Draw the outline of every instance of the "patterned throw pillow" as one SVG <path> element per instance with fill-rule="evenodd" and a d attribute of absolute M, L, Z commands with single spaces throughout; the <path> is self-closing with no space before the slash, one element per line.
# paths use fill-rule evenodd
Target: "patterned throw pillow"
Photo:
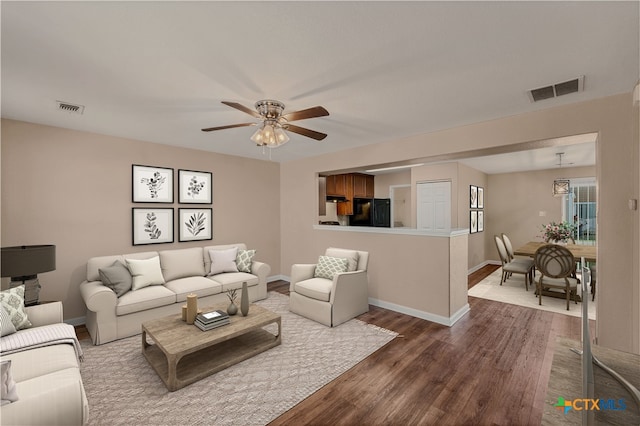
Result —
<path fill-rule="evenodd" d="M 15 327 L 12 322 L 5 307 L 5 303 L 0 303 L 0 316 L 1 336 L 4 336 L 12 334 L 16 332 Z"/>
<path fill-rule="evenodd" d="M 320 256 L 314 272 L 314 278 L 325 278 L 331 280 L 333 280 L 335 274 L 347 271 L 348 264 L 348 260 L 345 258 L 341 258 L 325 256 Z"/>
<path fill-rule="evenodd" d="M 24 306 L 24 297 L 25 285 L 16 287 L 0 292 L 0 303 L 7 312 L 16 330 L 18 330 L 31 327 L 32 325 L 27 316 Z"/>
<path fill-rule="evenodd" d="M 236 259 L 236 263 L 238 271 L 242 272 L 251 273 L 252 260 L 255 255 L 256 250 L 238 250 Z"/>

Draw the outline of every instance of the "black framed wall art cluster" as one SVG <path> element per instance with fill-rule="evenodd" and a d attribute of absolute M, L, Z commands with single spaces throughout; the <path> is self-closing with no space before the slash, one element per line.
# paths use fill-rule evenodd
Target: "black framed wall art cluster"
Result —
<path fill-rule="evenodd" d="M 470 225 L 470 233 L 484 232 L 484 223 L 485 219 L 484 214 L 484 188 L 470 184 L 470 217 L 469 221 Z"/>
<path fill-rule="evenodd" d="M 174 204 L 174 168 L 151 166 L 132 164 L 132 203 Z M 174 207 L 132 207 L 132 245 L 141 245 L 167 243 L 174 243 Z M 178 204 L 190 204 L 213 205 L 213 174 L 210 172 L 178 169 Z M 185 208 L 179 207 L 177 217 L 178 233 L 180 242 L 207 240 L 213 239 L 213 207 L 191 207 Z"/>

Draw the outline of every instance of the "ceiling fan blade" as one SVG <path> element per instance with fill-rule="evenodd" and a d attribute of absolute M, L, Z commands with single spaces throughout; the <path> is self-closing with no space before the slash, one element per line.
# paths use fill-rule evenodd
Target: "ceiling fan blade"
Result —
<path fill-rule="evenodd" d="M 324 107 L 320 106 L 310 108 L 285 114 L 282 117 L 288 121 L 293 121 L 325 116 L 329 116 L 329 113 Z"/>
<path fill-rule="evenodd" d="M 322 140 L 328 136 L 326 134 L 301 127 L 290 124 L 287 124 L 283 126 L 286 130 L 317 140 Z"/>
<path fill-rule="evenodd" d="M 255 110 L 247 107 L 241 104 L 233 102 L 224 101 L 220 102 L 222 103 L 233 108 L 237 109 L 250 115 L 257 118 L 264 118 Z"/>
<path fill-rule="evenodd" d="M 255 123 L 242 123 L 240 124 L 226 125 L 224 126 L 214 127 L 202 129 L 202 131 L 207 132 L 211 131 L 227 129 L 232 128 L 250 126 L 257 124 Z"/>

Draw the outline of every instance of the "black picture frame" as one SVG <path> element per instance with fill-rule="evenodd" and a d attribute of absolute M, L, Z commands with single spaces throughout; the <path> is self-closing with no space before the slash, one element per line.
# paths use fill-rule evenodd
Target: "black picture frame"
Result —
<path fill-rule="evenodd" d="M 482 210 L 478 210 L 477 217 L 477 232 L 483 232 L 484 230 L 484 211 Z"/>
<path fill-rule="evenodd" d="M 178 218 L 179 238 L 179 242 L 210 240 L 213 239 L 213 208 L 179 208 Z"/>
<path fill-rule="evenodd" d="M 133 208 L 132 210 L 132 242 L 133 246 L 142 245 L 172 243 L 174 242 L 174 208 Z"/>
<path fill-rule="evenodd" d="M 483 187 L 477 187 L 477 208 L 479 209 L 483 209 L 484 207 L 484 191 Z"/>
<path fill-rule="evenodd" d="M 213 204 L 213 175 L 211 172 L 180 169 L 178 171 L 178 181 L 179 203 L 184 204 Z"/>
<path fill-rule="evenodd" d="M 173 190 L 173 179 L 174 169 L 163 167 L 132 164 L 132 201 L 135 203 L 173 203 L 174 199 Z"/>
<path fill-rule="evenodd" d="M 477 210 L 473 210 L 471 211 L 470 212 L 470 232 L 471 234 L 479 232 L 478 231 L 477 224 L 478 224 L 477 219 L 478 219 L 477 215 L 478 211 Z"/>
<path fill-rule="evenodd" d="M 470 208 L 477 208 L 478 195 L 477 191 L 478 187 L 474 185 L 470 185 Z"/>

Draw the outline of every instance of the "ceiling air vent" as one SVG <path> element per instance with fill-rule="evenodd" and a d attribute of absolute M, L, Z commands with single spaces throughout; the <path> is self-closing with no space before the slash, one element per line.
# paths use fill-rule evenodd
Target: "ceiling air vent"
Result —
<path fill-rule="evenodd" d="M 58 109 L 69 113 L 78 114 L 83 114 L 84 110 L 84 106 L 61 101 L 56 101 Z"/>
<path fill-rule="evenodd" d="M 582 91 L 584 83 L 584 76 L 581 76 L 575 79 L 551 85 L 530 90 L 528 93 L 531 101 L 535 102 L 560 96 Z"/>

